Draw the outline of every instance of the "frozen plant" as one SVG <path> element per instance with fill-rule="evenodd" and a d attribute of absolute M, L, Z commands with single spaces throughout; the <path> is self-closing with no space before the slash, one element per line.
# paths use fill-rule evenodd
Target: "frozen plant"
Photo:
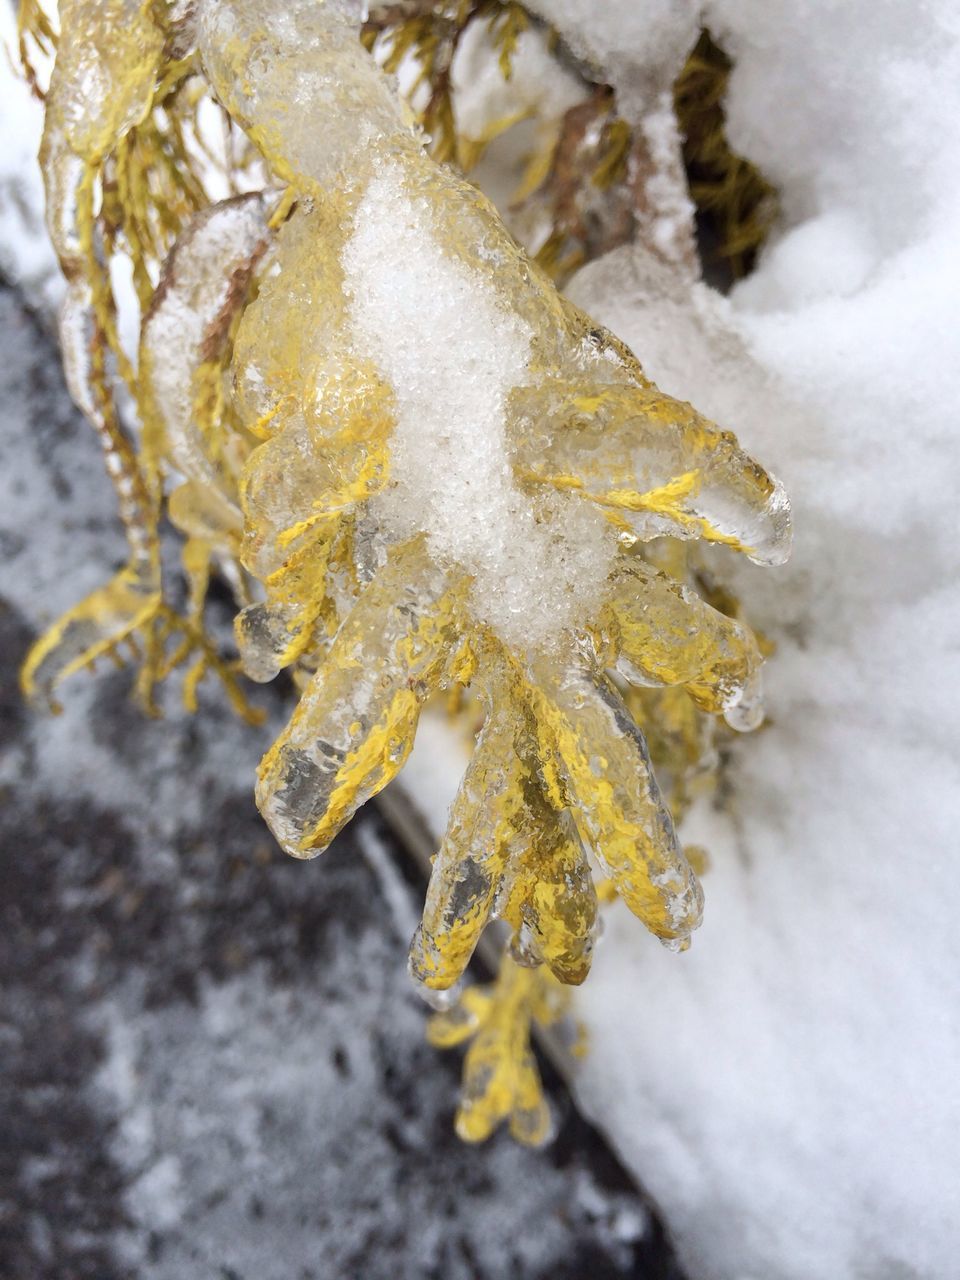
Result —
<path fill-rule="evenodd" d="M 651 212 L 650 186 L 659 184 L 665 164 L 671 184 L 679 177 L 675 158 L 653 152 L 662 140 L 623 116 L 613 87 L 596 79 L 597 71 L 566 46 L 561 35 L 512 0 L 411 0 L 370 6 L 362 40 L 386 70 L 400 74 L 404 97 L 429 135 L 431 154 L 472 174 L 492 148 L 516 148 L 510 137 L 527 130 L 517 184 L 505 202 L 508 226 L 555 282 L 563 283 L 580 265 L 636 239 Z M 777 205 L 776 192 L 754 165 L 729 146 L 723 102 L 732 63 L 707 30 L 701 31 L 672 86 L 673 109 L 691 197 L 712 245 L 710 256 L 725 263 L 732 277 L 744 275 L 769 231 Z M 695 256 L 691 223 L 676 236 L 688 267 Z"/>
<path fill-rule="evenodd" d="M 429 1042 L 437 1048 L 449 1048 L 469 1042 L 464 1063 L 462 1092 L 455 1122 L 457 1134 L 467 1142 L 486 1140 L 501 1122 L 507 1121 L 512 1138 L 526 1145 L 539 1146 L 550 1136 L 552 1120 L 531 1045 L 531 1029 L 534 1024 L 547 1028 L 559 1022 L 567 1013 L 567 991 L 546 967 L 522 966 L 506 954 L 494 985 L 468 987 L 452 1009 L 438 1011 L 430 1018 L 427 1034 Z"/>
<path fill-rule="evenodd" d="M 424 702 L 443 687 L 471 685 L 486 717 L 436 858 L 409 965 L 428 992 L 455 988 L 489 919 L 507 921 L 514 960 L 572 985 L 586 978 L 597 930 L 597 866 L 633 913 L 670 948 L 685 949 L 702 916 L 702 893 L 651 769 L 647 746 L 619 688 L 682 689 L 697 707 L 745 730 L 760 722 L 760 651 L 750 630 L 658 567 L 644 545 L 663 538 L 724 543 L 762 565 L 781 564 L 790 549 L 789 505 L 781 486 L 696 409 L 658 392 L 628 348 L 564 299 L 473 185 L 432 158 L 409 110 L 359 39 L 359 7 L 342 0 L 214 0 L 165 5 L 139 0 L 64 0 L 42 152 L 50 231 L 69 285 L 61 331 L 70 389 L 101 439 L 130 543 L 130 564 L 38 641 L 24 669 L 27 692 L 51 694 L 60 679 L 126 640 L 141 650 L 143 696 L 174 666 L 189 660 L 188 697 L 205 669 L 214 668 L 242 708 L 234 673 L 204 633 L 202 611 L 211 564 L 234 586 L 241 666 L 256 681 L 293 669 L 300 702 L 259 768 L 256 802 L 283 849 L 299 859 L 320 854 L 357 809 L 403 768 Z M 121 347 L 105 261 L 120 244 L 128 251 L 143 315 L 136 369 Z M 169 516 L 182 533 L 190 599 L 181 613 L 164 601 L 156 528 L 166 485 Z M 228 142 L 220 167 L 248 174 L 251 190 L 212 200 L 200 107 L 221 112 Z M 143 427 L 139 452 L 122 429 L 113 375 L 128 383 Z M 529 980 L 509 967 L 501 981 L 528 996 Z M 473 1047 L 488 1043 L 495 1017 Z"/>

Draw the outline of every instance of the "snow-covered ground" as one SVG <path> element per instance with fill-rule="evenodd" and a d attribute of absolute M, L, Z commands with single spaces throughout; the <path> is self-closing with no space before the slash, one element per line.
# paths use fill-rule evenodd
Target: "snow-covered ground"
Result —
<path fill-rule="evenodd" d="M 567 292 L 632 345 L 657 381 L 730 427 L 786 484 L 795 504 L 796 550 L 787 569 L 761 571 L 719 560 L 735 577 L 750 616 L 779 646 L 767 677 L 769 726 L 737 744 L 727 809 L 694 813 L 684 834 L 710 847 L 706 921 L 688 955 L 669 955 L 616 907 L 579 1006 L 593 1044 L 578 1081 L 582 1102 L 662 1203 L 691 1275 L 706 1280 L 949 1280 L 957 1274 L 960 1120 L 960 953 L 954 924 L 960 907 L 960 771 L 956 479 L 960 465 L 960 325 L 960 17 L 950 0 L 908 6 L 899 0 L 711 0 L 704 18 L 736 61 L 728 107 L 733 144 L 759 164 L 782 192 L 782 223 L 753 276 L 726 301 L 704 286 L 688 287 L 629 247 L 583 270 Z M 538 7 L 620 85 L 638 117 L 663 87 L 647 67 L 684 52 L 697 26 L 694 4 L 638 6 L 634 0 L 544 0 Z M 29 152 L 7 71 L 0 68 L 0 138 L 12 139 L 0 162 L 30 192 L 22 167 Z M 422 748 L 409 777 L 426 789 L 437 767 Z M 3 242 L 23 217 L 9 200 L 0 210 Z M 42 249 L 23 264 L 31 280 L 43 281 Z"/>

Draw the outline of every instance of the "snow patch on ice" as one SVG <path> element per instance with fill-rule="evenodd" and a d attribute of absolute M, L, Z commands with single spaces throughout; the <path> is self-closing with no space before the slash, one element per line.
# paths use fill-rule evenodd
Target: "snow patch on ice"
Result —
<path fill-rule="evenodd" d="M 617 90 L 618 108 L 627 119 L 640 121 L 664 91 L 669 90 L 698 34 L 698 0 L 605 0 L 601 5 L 587 0 L 530 0 L 528 7 L 558 30 L 575 54 Z"/>
<path fill-rule="evenodd" d="M 508 392 L 527 381 L 532 331 L 498 296 L 487 277 L 456 261 L 439 243 L 434 215 L 425 201 L 408 194 L 399 165 L 387 164 L 369 186 L 357 210 L 354 231 L 342 254 L 351 319 L 360 353 L 373 359 L 394 392 L 397 419 L 390 446 L 390 488 L 378 504 L 380 514 L 398 537 L 409 537 L 424 530 L 435 558 L 468 571 L 473 578 L 472 603 L 476 615 L 516 649 L 543 643 L 594 611 L 614 543 L 601 522 L 563 498 L 535 505 L 514 480 L 504 434 Z"/>

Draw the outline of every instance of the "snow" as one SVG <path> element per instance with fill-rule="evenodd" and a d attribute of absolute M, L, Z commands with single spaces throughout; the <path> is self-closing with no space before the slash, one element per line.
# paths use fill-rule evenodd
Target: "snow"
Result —
<path fill-rule="evenodd" d="M 957 24 L 948 6 L 786 5 L 712 4 L 707 20 L 737 61 L 731 85 L 731 136 L 780 186 L 785 217 L 757 272 L 726 299 L 628 247 L 583 270 L 567 292 L 632 345 L 658 384 L 717 418 L 784 479 L 793 501 L 797 542 L 791 565 L 770 573 L 739 567 L 733 576 L 751 617 L 779 646 L 766 675 L 769 726 L 736 744 L 728 808 L 694 812 L 682 836 L 710 848 L 705 923 L 690 954 L 664 954 L 619 906 L 611 910 L 590 981 L 576 998 L 592 1047 L 579 1075 L 579 1098 L 662 1205 L 690 1274 L 709 1280 L 942 1280 L 956 1275 L 955 1234 L 960 1205 L 955 1152 L 960 1124 L 956 834 L 958 823 L 956 484 L 960 450 L 955 422 L 960 393 L 956 307 L 960 213 L 956 122 L 960 117 Z M 442 830 L 453 768 L 432 723 L 408 765 L 407 778 L 435 830 Z M 584 29 L 623 76 L 620 9 L 568 1 L 571 43 Z M 712 562 L 730 576 L 732 557 L 718 552 Z"/>
<path fill-rule="evenodd" d="M 583 270 L 569 292 L 637 350 L 655 381 L 714 415 L 783 478 L 793 501 L 797 539 L 792 565 L 775 573 L 736 574 L 749 614 L 779 645 L 766 679 L 770 726 L 736 747 L 732 811 L 697 813 L 682 834 L 711 849 L 705 922 L 696 947 L 681 959 L 666 957 L 615 910 L 580 1009 L 593 1045 L 580 1080 L 580 1096 L 664 1206 L 688 1269 L 705 1280 L 955 1276 L 955 1226 L 960 1200 L 954 1160 L 960 1122 L 957 912 L 958 682 L 955 484 L 960 448 L 955 424 L 960 388 L 957 312 L 960 154 L 954 124 L 960 116 L 958 24 L 949 6 L 743 4 L 712 3 L 707 20 L 737 59 L 730 96 L 732 139 L 781 186 L 785 223 L 757 271 L 726 304 L 701 285 L 688 295 L 628 249 Z"/>
<path fill-rule="evenodd" d="M 482 140 L 492 125 L 531 114 L 541 121 L 555 121 L 585 98 L 584 84 L 573 72 L 561 66 L 551 52 L 544 29 L 530 27 L 520 33 L 511 57 L 512 74 L 509 80 L 505 79 L 492 46 L 488 22 L 480 20 L 470 23 L 459 43 L 451 65 L 454 110 L 458 132 L 469 139 Z"/>
<path fill-rule="evenodd" d="M 676 166 L 681 144 L 670 90 L 659 94 L 640 123 L 652 169 L 644 184 L 644 192 L 649 209 L 644 218 L 646 240 L 668 261 L 682 268 L 689 244 L 689 229 L 694 210 L 684 186 L 677 182 Z"/>
<path fill-rule="evenodd" d="M 60 301 L 64 288 L 43 220 L 43 189 L 36 159 L 42 127 L 42 108 L 23 79 L 13 72 L 13 60 L 17 42 L 13 8 L 4 2 L 0 7 L 0 273 L 17 282 L 33 305 L 52 311 Z"/>
<path fill-rule="evenodd" d="M 699 29 L 697 0 L 605 0 L 602 5 L 592 4 L 587 0 L 532 0 L 527 6 L 559 31 L 574 54 L 617 89 L 619 110 L 630 120 L 641 120 L 655 103 L 659 95 L 671 86 L 697 36 Z"/>
<path fill-rule="evenodd" d="M 346 289 L 358 356 L 372 358 L 394 393 L 396 424 L 391 438 L 390 489 L 378 505 L 378 516 L 401 538 L 425 531 L 433 557 L 472 574 L 471 602 L 474 613 L 516 649 L 544 644 L 577 619 L 595 613 L 615 544 L 602 518 L 561 497 L 550 511 L 523 494 L 512 475 L 505 438 L 507 399 L 511 389 L 528 381 L 531 333 L 526 323 L 508 310 L 489 277 L 454 259 L 439 243 L 436 219 L 427 201 L 406 191 L 401 165 L 388 161 L 370 184 L 357 209 L 353 233 L 343 252 Z"/>
<path fill-rule="evenodd" d="M 421 1047 L 423 1014 L 412 994 L 404 1000 L 402 967 L 385 979 L 397 938 L 386 928 L 384 943 L 371 938 L 372 928 L 354 939 L 357 955 L 334 960 L 335 978 L 343 980 L 358 960 L 364 965 L 353 986 L 334 998 L 304 975 L 296 986 L 278 985 L 264 966 L 215 984 L 202 978 L 197 1008 L 174 1004 L 158 1010 L 142 1010 L 128 985 L 98 1010 L 108 1049 L 94 1088 L 107 1114 L 116 1114 L 111 1153 L 122 1170 L 144 1170 L 127 1185 L 122 1199 L 131 1228 L 111 1241 L 115 1250 L 135 1273 L 153 1280 L 220 1272 L 279 1280 L 292 1276 L 482 1276 L 550 1274 L 574 1247 L 573 1230 L 602 1237 L 606 1265 L 622 1256 L 627 1276 L 631 1251 L 649 1227 L 641 1204 L 608 1192 L 583 1170 L 567 1181 L 535 1156 L 505 1141 L 478 1151 L 439 1149 L 425 1123 L 430 1107 L 432 1049 Z M 402 1108 L 380 1078 L 391 1061 Z M 144 1245 L 151 1234 L 163 1237 L 164 1251 L 154 1258 Z M 410 1165 L 400 1169 L 391 1141 L 409 1155 Z M 442 1060 L 432 1059 L 446 1089 L 450 1074 Z M 465 1259 L 451 1242 L 463 1234 L 468 1240 Z M 429 1182 L 414 1170 L 432 1169 Z M 462 1229 L 455 1205 L 464 1203 Z M 533 1213 L 539 1229 L 525 1230 Z"/>

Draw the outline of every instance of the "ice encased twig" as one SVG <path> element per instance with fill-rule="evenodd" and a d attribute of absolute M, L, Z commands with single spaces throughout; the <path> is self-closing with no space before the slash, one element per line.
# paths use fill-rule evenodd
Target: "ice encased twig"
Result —
<path fill-rule="evenodd" d="M 669 535 L 726 542 L 765 564 L 780 562 L 789 547 L 789 514 L 781 488 L 725 433 L 651 385 L 629 350 L 567 303 L 512 241 L 484 196 L 426 157 L 377 67 L 348 42 L 342 12 L 298 4 L 291 10 L 210 0 L 200 11 L 201 52 L 218 93 L 302 203 L 281 230 L 272 265 L 238 332 L 235 362 L 238 406 L 273 437 L 251 456 L 243 480 L 246 566 L 266 584 L 268 599 L 242 616 L 239 633 L 248 670 L 259 677 L 314 653 L 319 666 L 292 721 L 262 765 L 257 800 L 284 847 L 301 857 L 320 851 L 357 804 L 399 769 L 424 695 L 445 677 L 454 648 L 465 640 L 492 701 L 436 863 L 411 963 L 419 980 L 438 990 L 456 983 L 488 918 L 502 913 L 520 936 L 519 946 L 576 982 L 587 972 L 596 914 L 580 840 L 595 853 L 631 909 L 663 940 L 683 946 L 700 919 L 703 898 L 654 781 L 643 738 L 600 666 L 608 660 L 647 681 L 686 687 L 702 708 L 730 713 L 753 692 L 760 657 L 747 630 L 618 549 L 617 530 L 645 539 Z M 328 650 L 317 626 L 333 539 L 362 512 L 373 522 L 375 578 L 360 565 L 339 631 Z M 287 111 L 291 75 L 299 107 L 329 124 L 323 144 Z M 598 626 L 608 651 L 590 649 Z M 441 644 L 423 649 L 423 627 Z"/>
<path fill-rule="evenodd" d="M 235 629 L 245 671 L 260 681 L 290 667 L 302 692 L 296 712 L 259 767 L 257 802 L 284 849 L 300 858 L 320 853 L 359 805 L 402 768 L 424 700 L 446 683 L 476 683 L 487 718 L 436 861 L 410 963 L 422 985 L 437 992 L 455 986 L 488 919 L 507 921 L 516 958 L 574 984 L 588 973 L 598 920 L 590 857 L 606 870 L 626 904 L 661 940 L 682 949 L 701 919 L 702 895 L 654 779 L 645 740 L 606 670 L 748 727 L 758 718 L 760 653 L 748 630 L 657 569 L 651 542 L 664 537 L 722 542 L 767 565 L 789 552 L 789 510 L 781 487 L 724 431 L 655 388 L 626 346 L 564 299 L 509 235 L 487 198 L 458 175 L 433 163 L 394 88 L 357 41 L 357 6 L 308 0 L 201 0 L 167 30 L 150 5 L 97 0 L 104 30 L 130 26 L 105 53 L 80 7 L 67 4 L 65 53 L 48 123 L 51 215 L 68 277 L 75 261 L 83 284 L 67 331 L 78 354 L 77 392 L 106 440 L 118 433 L 95 420 L 104 371 L 79 359 L 111 318 L 90 282 L 97 246 L 90 232 L 96 158 L 148 110 L 162 58 L 188 54 L 233 122 L 259 151 L 270 183 L 288 188 L 277 206 L 260 194 L 225 201 L 187 224 L 163 271 L 141 335 L 147 469 L 141 508 L 156 502 L 161 467 L 184 477 L 168 508 L 185 533 L 193 613 L 200 611 L 211 555 L 227 568 L 242 606 Z M 83 111 L 82 69 L 90 71 L 91 117 L 77 134 L 69 111 Z M 148 527 L 131 506 L 128 528 Z"/>

